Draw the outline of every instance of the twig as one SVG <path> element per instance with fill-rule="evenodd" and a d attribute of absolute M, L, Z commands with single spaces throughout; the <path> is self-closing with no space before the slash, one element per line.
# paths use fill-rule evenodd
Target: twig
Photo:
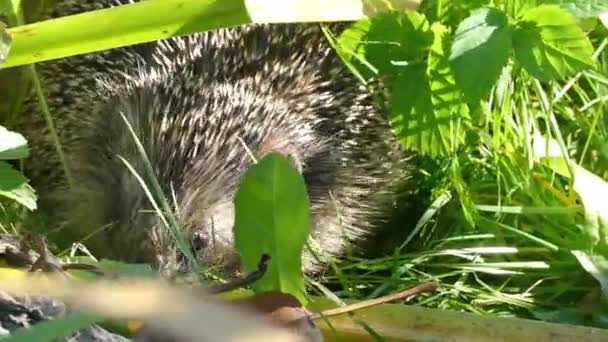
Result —
<path fill-rule="evenodd" d="M 431 282 L 414 287 L 397 293 L 391 294 L 377 298 L 359 302 L 333 309 L 326 310 L 322 312 L 313 315 L 312 319 L 314 320 L 343 314 L 378 305 L 403 299 L 408 299 L 421 293 L 428 292 L 435 292 L 438 288 L 438 284 L 434 282 Z"/>
<path fill-rule="evenodd" d="M 92 272 L 105 277 L 107 274 L 97 266 L 85 263 L 64 263 L 51 253 L 45 238 L 41 236 L 32 234 L 26 234 L 24 238 L 25 244 L 35 252 L 39 254 L 39 258 L 34 262 L 29 271 L 33 272 L 37 270 L 41 270 L 45 272 L 57 272 L 61 274 L 68 270 L 83 270 Z"/>

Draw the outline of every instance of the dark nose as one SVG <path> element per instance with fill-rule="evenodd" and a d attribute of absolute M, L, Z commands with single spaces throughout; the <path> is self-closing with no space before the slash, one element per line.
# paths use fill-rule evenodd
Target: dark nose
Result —
<path fill-rule="evenodd" d="M 191 243 L 192 247 L 195 252 L 201 251 L 203 249 L 207 248 L 209 243 L 208 239 L 204 234 L 200 232 L 197 232 L 193 235 Z"/>

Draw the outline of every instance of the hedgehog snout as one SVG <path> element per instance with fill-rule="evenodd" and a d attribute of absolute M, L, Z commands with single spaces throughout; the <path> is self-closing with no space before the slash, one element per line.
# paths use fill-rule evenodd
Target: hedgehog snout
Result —
<path fill-rule="evenodd" d="M 218 198 L 215 191 L 211 195 L 207 192 L 201 191 L 192 196 L 184 196 L 189 200 L 183 202 L 182 210 L 179 214 L 181 228 L 184 229 L 183 236 L 188 244 L 188 247 L 199 263 L 204 268 L 231 265 L 239 262 L 234 247 L 233 229 L 234 219 L 234 207 L 230 196 Z M 178 259 L 185 262 L 183 253 L 179 252 Z"/>

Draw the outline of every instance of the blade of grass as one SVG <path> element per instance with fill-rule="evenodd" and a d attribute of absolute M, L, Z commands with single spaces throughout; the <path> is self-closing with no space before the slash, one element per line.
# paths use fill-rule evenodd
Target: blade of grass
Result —
<path fill-rule="evenodd" d="M 251 23 L 311 22 L 328 21 L 346 21 L 358 19 L 388 7 L 416 9 L 420 1 L 416 0 L 400 1 L 376 1 L 344 0 L 327 2 L 322 0 L 261 1 L 252 0 L 149 0 L 144 1 L 16 27 L 7 31 L 13 36 L 13 45 L 3 68 L 11 67 L 146 42 L 215 29 Z"/>
<path fill-rule="evenodd" d="M 142 144 L 127 118 L 121 112 L 121 116 L 133 139 L 139 153 L 143 161 L 144 169 L 148 182 L 141 177 L 131 165 L 128 161 L 119 156 L 119 157 L 136 178 L 142 187 L 155 210 L 174 239 L 177 245 L 180 250 L 188 260 L 198 275 L 202 274 L 202 270 L 196 258 L 181 234 L 177 220 L 171 209 L 170 205 L 164 194 L 163 190 L 155 176 L 154 170 Z M 147 184 L 151 185 L 152 189 L 148 188 Z"/>

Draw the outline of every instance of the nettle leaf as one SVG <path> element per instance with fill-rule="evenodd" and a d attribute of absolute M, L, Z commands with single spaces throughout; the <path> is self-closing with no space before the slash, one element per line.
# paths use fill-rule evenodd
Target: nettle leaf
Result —
<path fill-rule="evenodd" d="M 448 63 L 446 52 L 449 42 L 448 28 L 436 22 L 431 28 L 434 38 L 433 44 L 428 54 L 428 66 L 414 65 L 404 68 L 393 83 L 390 104 L 391 111 L 390 116 L 391 124 L 397 135 L 405 146 L 412 148 L 422 154 L 433 156 L 444 156 L 455 150 L 457 144 L 464 141 L 466 128 L 470 123 L 468 107 L 462 102 L 463 94 L 456 85 Z"/>
<path fill-rule="evenodd" d="M 443 24 L 451 28 L 455 28 L 463 19 L 469 16 L 471 12 L 479 8 L 490 4 L 490 0 L 478 0 L 456 1 L 425 0 L 421 2 L 418 11 L 422 13 L 432 22 L 439 21 Z"/>
<path fill-rule="evenodd" d="M 517 60 L 530 75 L 542 80 L 548 80 L 563 79 L 576 72 L 595 67 L 596 65 L 592 58 L 593 46 L 577 23 L 576 19 L 570 13 L 556 5 L 542 5 L 526 11 L 517 25 L 513 33 L 513 44 Z"/>
<path fill-rule="evenodd" d="M 407 65 L 422 63 L 428 49 L 432 43 L 432 34 L 429 30 L 429 24 L 423 15 L 413 11 L 385 12 L 373 17 L 360 20 L 347 29 L 343 31 L 338 39 L 338 49 L 341 56 L 354 65 L 364 77 L 385 76 L 391 77 L 400 72 Z"/>
<path fill-rule="evenodd" d="M 449 58 L 450 64 L 456 78 L 457 85 L 461 88 L 470 103 L 476 103 L 488 94 L 500 75 L 502 69 L 507 63 L 511 47 L 511 33 L 507 17 L 502 11 L 492 8 L 483 8 L 473 12 L 470 16 L 460 23 L 456 31 Z"/>
<path fill-rule="evenodd" d="M 26 158 L 29 156 L 29 151 L 26 140 L 21 134 L 7 130 L 4 126 L 0 126 L 0 160 L 10 160 Z"/>
<path fill-rule="evenodd" d="M 367 17 L 356 22 L 342 32 L 336 40 L 336 51 L 345 61 L 355 67 L 360 74 L 367 80 L 377 74 L 378 70 L 365 59 L 365 46 L 364 41 L 371 24 L 371 20 Z"/>
<path fill-rule="evenodd" d="M 370 19 L 361 20 L 343 32 L 338 41 L 339 53 L 357 68 L 367 78 L 375 77 L 387 80 L 392 92 L 390 101 L 391 113 L 391 124 L 403 144 L 423 154 L 434 156 L 444 155 L 453 150 L 456 144 L 464 139 L 465 124 L 462 123 L 468 121 L 468 108 L 462 103 L 463 95 L 456 85 L 447 60 L 448 29 L 438 23 L 431 27 L 424 15 L 411 11 L 383 13 Z"/>
<path fill-rule="evenodd" d="M 558 5 L 572 13 L 572 14 L 578 18 L 585 18 L 596 17 L 600 14 L 604 12 L 608 11 L 608 0 L 542 0 L 541 3 L 546 4 L 553 4 Z"/>
<path fill-rule="evenodd" d="M 28 185 L 27 180 L 20 172 L 11 167 L 11 165 L 6 162 L 0 161 L 0 197 L 5 197 L 13 200 L 31 210 L 36 209 L 36 201 L 37 199 L 34 190 Z"/>
<path fill-rule="evenodd" d="M 254 284 L 254 289 L 259 292 L 270 291 L 279 291 L 293 295 L 305 304 L 303 275 L 301 268 L 301 257 L 304 245 L 308 237 L 310 225 L 308 192 L 303 178 L 288 158 L 277 153 L 270 153 L 247 171 L 235 196 L 235 220 L 234 231 L 236 248 L 249 272 L 255 270 L 262 255 L 267 253 L 271 258 L 267 271 L 263 278 Z"/>

